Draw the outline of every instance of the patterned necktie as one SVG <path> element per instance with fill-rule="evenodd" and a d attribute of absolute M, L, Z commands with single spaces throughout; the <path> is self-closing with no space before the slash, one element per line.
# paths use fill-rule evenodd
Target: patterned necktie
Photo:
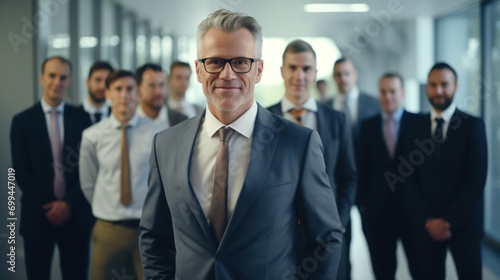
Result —
<path fill-rule="evenodd" d="M 50 139 L 51 143 L 51 147 L 53 158 L 54 180 L 54 195 L 59 199 L 64 197 L 66 189 L 64 173 L 64 169 L 62 159 L 62 147 L 60 129 L 59 127 L 58 114 L 61 113 L 54 109 L 50 111 L 51 116 Z"/>
<path fill-rule="evenodd" d="M 289 110 L 289 113 L 295 118 L 297 123 L 301 125 L 303 125 L 303 118 L 305 115 L 307 111 L 306 109 L 302 108 L 298 109 L 294 108 L 294 109 Z"/>
<path fill-rule="evenodd" d="M 210 209 L 210 226 L 217 242 L 217 244 L 220 244 L 227 225 L 227 205 L 228 171 L 229 153 L 228 142 L 234 133 L 234 129 L 227 127 L 223 127 L 218 130 L 220 142 L 217 154 L 213 177 L 212 190 L 212 197 Z"/>
<path fill-rule="evenodd" d="M 127 130 L 128 125 L 122 125 L 121 128 L 122 139 L 121 144 L 121 151 L 120 172 L 121 170 L 120 179 L 120 201 L 122 205 L 126 206 L 130 204 L 131 200 L 130 177 L 129 153 L 128 151 Z"/>
<path fill-rule="evenodd" d="M 394 120 L 391 118 L 389 118 L 385 120 L 385 135 L 386 143 L 389 154 L 389 155 L 392 159 L 394 157 L 395 147 L 395 141 Z"/>

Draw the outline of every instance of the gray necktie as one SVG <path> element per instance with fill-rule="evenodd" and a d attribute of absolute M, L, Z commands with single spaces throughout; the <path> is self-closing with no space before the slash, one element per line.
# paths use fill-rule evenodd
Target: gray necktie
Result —
<path fill-rule="evenodd" d="M 343 104 L 343 111 L 345 114 L 346 118 L 346 122 L 348 126 L 348 127 L 352 127 L 353 125 L 352 121 L 351 114 L 349 107 L 347 95 L 344 99 Z"/>
<path fill-rule="evenodd" d="M 65 181 L 63 164 L 62 159 L 62 146 L 60 132 L 59 123 L 57 114 L 60 113 L 55 109 L 50 110 L 51 117 L 50 138 L 51 144 L 51 148 L 53 157 L 54 179 L 54 195 L 59 199 L 64 198 L 66 188 Z"/>
<path fill-rule="evenodd" d="M 213 176 L 212 193 L 212 197 L 210 211 L 210 226 L 217 242 L 217 244 L 220 244 L 227 225 L 227 196 L 228 174 L 229 151 L 228 146 L 228 142 L 235 131 L 228 127 L 223 127 L 218 130 L 220 141 Z"/>

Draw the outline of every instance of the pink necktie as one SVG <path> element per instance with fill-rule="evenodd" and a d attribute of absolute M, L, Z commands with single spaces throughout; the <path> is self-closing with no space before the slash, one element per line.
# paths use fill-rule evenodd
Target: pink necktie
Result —
<path fill-rule="evenodd" d="M 385 121 L 385 135 L 386 143 L 389 154 L 390 157 L 393 158 L 394 154 L 395 147 L 394 122 L 391 118 L 390 118 Z"/>
<path fill-rule="evenodd" d="M 51 148 L 53 157 L 54 179 L 54 195 L 59 199 L 64 198 L 66 187 L 65 182 L 63 161 L 62 160 L 62 146 L 61 141 L 59 124 L 57 115 L 59 112 L 53 108 L 50 112 L 51 116 L 50 138 L 51 144 Z"/>

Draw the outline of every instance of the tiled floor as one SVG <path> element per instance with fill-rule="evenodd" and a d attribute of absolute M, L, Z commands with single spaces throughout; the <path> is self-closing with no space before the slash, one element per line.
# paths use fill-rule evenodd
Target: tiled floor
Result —
<path fill-rule="evenodd" d="M 352 280 L 373 280 L 374 278 L 371 269 L 371 264 L 365 239 L 361 227 L 361 223 L 359 213 L 356 208 L 351 211 L 351 217 L 353 237 L 351 247 Z M 396 274 L 396 279 L 401 280 L 409 280 L 411 279 L 403 250 L 401 244 L 398 247 L 398 268 Z M 456 274 L 454 264 L 451 255 L 448 253 L 447 261 L 446 280 L 457 280 L 458 278 Z M 483 266 L 483 280 L 500 280 L 500 275 L 495 275 L 492 270 L 489 269 L 485 266 Z M 485 264 L 490 262 L 483 261 Z"/>
<path fill-rule="evenodd" d="M 357 209 L 353 209 L 351 213 L 353 231 L 353 236 L 351 248 L 352 278 L 352 280 L 374 280 L 374 279 L 371 269 L 371 264 L 366 243 L 362 232 L 360 218 Z M 408 267 L 401 245 L 398 249 L 398 267 L 396 279 L 401 280 L 409 280 L 411 279 L 408 272 Z M 23 255 L 20 249 L 18 257 L 17 270 L 15 274 L 8 274 L 6 279 L 1 273 L 0 279 L 13 280 L 25 280 L 26 278 L 24 271 Z M 458 279 L 456 275 L 453 262 L 451 256 L 448 256 L 447 261 L 447 276 L 446 280 L 454 280 Z M 52 280 L 60 280 L 61 278 L 58 267 L 59 258 L 58 257 L 57 250 L 55 250 L 55 254 L 52 271 Z M 493 273 L 493 271 L 484 266 L 483 269 L 483 280 L 500 280 L 500 276 Z M 482 261 L 485 264 L 500 263 L 491 258 L 498 258 L 498 255 L 493 255 L 496 253 L 491 252 L 484 254 L 487 259 Z"/>

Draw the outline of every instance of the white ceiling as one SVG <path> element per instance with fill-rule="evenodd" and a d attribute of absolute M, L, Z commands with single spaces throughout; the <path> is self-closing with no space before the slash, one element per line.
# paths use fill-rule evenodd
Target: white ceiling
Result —
<path fill-rule="evenodd" d="M 191 36 L 195 34 L 197 26 L 208 14 L 219 8 L 224 8 L 245 13 L 256 18 L 263 28 L 264 37 L 304 37 L 319 36 L 342 37 L 353 32 L 364 23 L 376 18 L 375 14 L 390 14 L 391 22 L 420 17 L 438 17 L 467 7 L 481 0 L 343 0 L 257 0 L 144 0 L 140 1 L 134 0 L 115 0 L 123 5 L 126 10 L 135 11 L 141 19 L 146 19 L 150 21 L 153 27 L 162 27 L 164 34 L 174 34 L 180 36 Z M 308 3 L 367 3 L 370 7 L 370 12 L 364 13 L 306 13 L 302 7 Z M 396 13 L 389 13 L 391 4 L 396 8 Z"/>

